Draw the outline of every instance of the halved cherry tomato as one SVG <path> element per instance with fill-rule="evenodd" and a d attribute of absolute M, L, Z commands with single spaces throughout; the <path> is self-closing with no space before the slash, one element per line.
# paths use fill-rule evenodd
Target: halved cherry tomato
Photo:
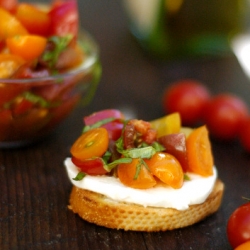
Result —
<path fill-rule="evenodd" d="M 18 55 L 26 60 L 33 60 L 37 58 L 42 54 L 45 49 L 47 41 L 48 40 L 44 37 L 36 35 L 20 35 L 18 36 L 14 36 L 10 38 L 7 38 L 6 41 L 7 46 L 12 54 Z"/>
<path fill-rule="evenodd" d="M 17 2 L 17 0 L 0 0 L 0 6 L 5 9 L 11 12 L 12 13 L 14 13 L 16 9 L 17 5 L 18 0 Z"/>
<path fill-rule="evenodd" d="M 70 153 L 71 151 L 72 157 L 73 156 L 78 159 L 83 161 L 90 158 L 95 157 L 100 157 L 107 151 L 108 147 L 109 139 L 107 130 L 104 128 L 98 127 L 100 128 L 92 129 L 82 134 L 75 142 L 71 148 Z"/>
<path fill-rule="evenodd" d="M 157 130 L 157 137 L 160 137 L 169 134 L 175 133 L 179 133 L 181 128 L 181 119 L 180 114 L 176 112 L 157 119 L 152 121 L 150 121 L 151 127 Z"/>
<path fill-rule="evenodd" d="M 60 70 L 73 68 L 76 67 L 82 63 L 84 57 L 83 50 L 78 46 L 69 46 L 63 50 L 58 59 L 55 67 Z"/>
<path fill-rule="evenodd" d="M 163 106 L 166 113 L 179 112 L 181 117 L 182 123 L 185 125 L 192 125 L 198 122 L 202 117 L 203 109 L 207 102 L 210 98 L 210 93 L 208 89 L 204 85 L 197 81 L 190 79 L 184 79 L 186 80 L 181 80 L 174 83 L 169 87 L 165 90 L 163 98 Z"/>
<path fill-rule="evenodd" d="M 76 37 L 78 32 L 78 23 L 79 19 L 78 14 L 77 4 L 75 0 L 74 0 L 62 2 L 59 1 L 54 5 L 49 13 L 51 20 L 50 31 L 50 35 L 55 35 L 62 36 L 66 35 L 71 34 Z"/>
<path fill-rule="evenodd" d="M 90 159 L 83 161 L 81 161 L 74 157 L 72 157 L 72 162 L 85 173 L 91 175 L 103 175 L 107 173 L 108 172 L 104 169 L 102 160 L 100 158 Z"/>
<path fill-rule="evenodd" d="M 21 57 L 17 55 L 5 54 L 0 54 L 0 78 L 11 78 L 18 69 L 18 68 L 22 66 L 25 62 Z M 1 99 L 0 101 L 1 103 Z"/>
<path fill-rule="evenodd" d="M 28 33 L 28 31 L 26 29 L 17 18 L 13 15 L 12 15 L 6 10 L 0 7 L 0 39 L 4 39 L 18 35 L 27 35 Z"/>
<path fill-rule="evenodd" d="M 50 23 L 50 17 L 47 12 L 43 11 L 44 10 L 39 9 L 33 5 L 26 3 L 20 3 L 17 8 L 16 13 L 16 17 L 30 33 L 39 35 L 43 36 L 47 36 L 49 31 Z"/>
<path fill-rule="evenodd" d="M 156 181 L 153 176 L 149 171 L 144 165 L 144 164 L 139 161 L 142 159 L 140 159 L 134 158 L 131 163 L 123 164 L 119 164 L 117 169 L 117 173 L 120 180 L 124 185 L 134 188 L 141 189 L 145 189 L 150 188 L 156 185 Z M 138 177 L 136 174 L 138 170 Z"/>
<path fill-rule="evenodd" d="M 213 174 L 213 158 L 210 141 L 209 139 L 208 132 L 206 126 L 202 126 L 198 128 L 193 130 L 187 139 L 186 145 L 187 147 L 187 153 L 189 165 L 188 166 L 188 171 L 204 176 L 209 176 Z"/>
<path fill-rule="evenodd" d="M 166 152 L 174 156 L 180 163 L 184 172 L 186 172 L 188 168 L 187 148 L 186 147 L 186 137 L 184 133 L 176 133 L 174 134 L 169 134 L 158 138 L 158 142 L 164 146 Z"/>
<path fill-rule="evenodd" d="M 145 161 L 149 168 L 152 174 L 158 178 L 164 183 L 172 187 L 173 188 L 178 189 L 182 187 L 184 179 L 184 176 L 182 168 L 179 162 L 174 156 L 167 153 L 157 152 L 149 159 L 145 159 Z"/>

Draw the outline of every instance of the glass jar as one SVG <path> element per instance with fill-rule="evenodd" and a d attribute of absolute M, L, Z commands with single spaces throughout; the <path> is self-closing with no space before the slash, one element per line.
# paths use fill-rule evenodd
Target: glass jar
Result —
<path fill-rule="evenodd" d="M 191 56 L 227 55 L 232 53 L 231 44 L 232 40 L 239 34 L 247 31 L 250 15 L 250 2 L 246 0 L 123 0 L 125 9 L 128 16 L 130 29 L 143 48 L 151 54 L 160 58 Z"/>

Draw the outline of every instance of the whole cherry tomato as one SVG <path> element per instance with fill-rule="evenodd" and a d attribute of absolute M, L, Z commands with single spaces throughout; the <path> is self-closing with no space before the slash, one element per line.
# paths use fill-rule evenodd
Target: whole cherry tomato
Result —
<path fill-rule="evenodd" d="M 192 125 L 199 121 L 205 105 L 210 98 L 210 93 L 206 87 L 199 82 L 189 79 L 185 80 L 181 80 L 172 84 L 173 85 L 165 90 L 163 98 L 163 106 L 166 113 L 170 113 L 179 112 L 181 117 L 182 123 L 185 125 Z"/>
<path fill-rule="evenodd" d="M 225 94 L 220 94 L 212 98 L 207 104 L 204 110 L 204 121 L 210 133 L 215 137 L 222 139 L 226 139 L 226 140 L 235 138 L 239 133 L 242 127 L 248 116 L 248 109 L 246 104 L 237 96 L 231 94 L 223 93 Z"/>
<path fill-rule="evenodd" d="M 235 248 L 245 242 L 250 240 L 250 202 L 246 202 L 248 203 L 242 205 L 235 210 L 231 215 L 228 221 L 227 228 L 227 233 L 228 239 L 232 247 Z"/>

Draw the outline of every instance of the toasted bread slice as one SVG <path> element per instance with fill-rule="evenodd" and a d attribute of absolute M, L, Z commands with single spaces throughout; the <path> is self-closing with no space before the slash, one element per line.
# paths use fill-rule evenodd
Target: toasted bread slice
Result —
<path fill-rule="evenodd" d="M 69 204 L 69 209 L 76 213 L 85 220 L 92 223 L 109 228 L 118 229 L 153 232 L 156 231 L 163 231 L 186 227 L 198 222 L 217 211 L 220 206 L 224 190 L 224 185 L 221 180 L 217 179 L 212 192 L 203 204 L 191 205 L 187 210 L 178 210 L 170 208 L 150 207 L 144 207 L 140 205 L 118 202 L 103 195 L 73 186 L 70 197 Z"/>

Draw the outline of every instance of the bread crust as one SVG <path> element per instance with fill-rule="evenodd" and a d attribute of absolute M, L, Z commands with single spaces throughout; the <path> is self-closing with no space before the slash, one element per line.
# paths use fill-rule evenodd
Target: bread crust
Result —
<path fill-rule="evenodd" d="M 188 209 L 180 211 L 172 208 L 146 207 L 135 204 L 117 202 L 103 195 L 73 186 L 70 196 L 69 204 L 69 208 L 83 219 L 91 223 L 113 229 L 121 229 L 125 230 L 153 232 L 171 230 L 184 227 L 189 226 L 200 221 L 206 217 L 214 213 L 219 209 L 223 195 L 224 189 L 224 184 L 218 178 L 211 193 L 204 203 L 196 205 L 191 205 Z"/>

